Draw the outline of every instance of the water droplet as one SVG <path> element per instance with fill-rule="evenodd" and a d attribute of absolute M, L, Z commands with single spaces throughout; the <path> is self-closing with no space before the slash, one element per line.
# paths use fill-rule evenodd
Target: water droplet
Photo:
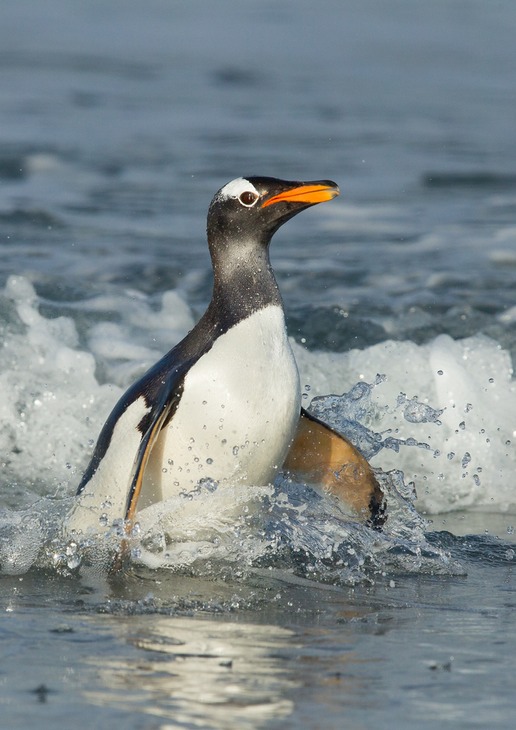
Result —
<path fill-rule="evenodd" d="M 108 522 L 108 517 L 106 513 L 104 513 L 100 516 L 99 521 L 100 525 L 103 526 L 107 526 Z"/>
<path fill-rule="evenodd" d="M 209 458 L 206 459 L 206 463 L 209 465 L 213 464 L 213 459 L 209 457 Z"/>
<path fill-rule="evenodd" d="M 507 528 L 507 534 L 511 534 L 510 535 L 514 534 L 514 531 L 515 529 L 513 525 L 508 525 Z"/>
<path fill-rule="evenodd" d="M 455 452 L 452 451 L 447 454 L 447 456 L 448 460 L 452 460 L 455 456 L 456 455 Z"/>
<path fill-rule="evenodd" d="M 232 450 L 233 455 L 236 456 L 237 456 L 239 452 L 239 448 L 238 446 L 234 446 Z"/>
<path fill-rule="evenodd" d="M 441 376 L 444 374 L 444 371 L 442 370 L 438 370 L 437 373 L 440 377 Z"/>
<path fill-rule="evenodd" d="M 73 570 L 78 567 L 81 563 L 81 558 L 78 552 L 78 545 L 73 541 L 66 546 L 65 552 L 66 558 L 66 563 L 69 569 Z"/>
<path fill-rule="evenodd" d="M 464 421 L 463 421 L 459 423 L 459 429 L 461 430 L 465 430 L 466 425 Z"/>
<path fill-rule="evenodd" d="M 67 559 L 67 564 L 68 568 L 72 570 L 75 569 L 79 567 L 81 563 L 81 559 L 79 555 L 75 554 Z"/>
<path fill-rule="evenodd" d="M 469 452 L 465 452 L 465 453 L 462 459 L 461 465 L 464 470 L 467 466 L 468 466 L 471 461 L 471 456 Z"/>
<path fill-rule="evenodd" d="M 490 377 L 492 378 L 489 378 L 488 382 L 491 384 L 493 384 L 495 382 L 494 378 Z"/>

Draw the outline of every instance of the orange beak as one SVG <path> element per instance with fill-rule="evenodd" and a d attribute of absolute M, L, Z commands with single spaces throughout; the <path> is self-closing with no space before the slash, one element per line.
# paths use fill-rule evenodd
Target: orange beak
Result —
<path fill-rule="evenodd" d="M 285 191 L 266 200 L 261 207 L 263 208 L 275 203 L 284 202 L 290 202 L 308 204 L 312 205 L 328 201 L 339 195 L 340 191 L 336 184 L 327 182 L 329 183 L 321 183 L 301 185 Z"/>

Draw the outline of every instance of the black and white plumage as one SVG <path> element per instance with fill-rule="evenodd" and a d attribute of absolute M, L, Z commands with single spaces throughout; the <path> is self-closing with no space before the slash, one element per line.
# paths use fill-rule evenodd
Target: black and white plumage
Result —
<path fill-rule="evenodd" d="M 234 179 L 215 194 L 208 212 L 207 233 L 214 274 L 213 297 L 204 315 L 188 335 L 122 395 L 102 430 L 91 461 L 78 488 L 78 499 L 68 519 L 68 529 L 78 532 L 99 531 L 99 518 L 106 525 L 117 519 L 132 521 L 137 510 L 191 489 L 202 479 L 212 479 L 219 483 L 267 485 L 283 465 L 321 482 L 327 490 L 338 494 L 369 519 L 381 521 L 382 495 L 367 463 L 349 443 L 301 409 L 299 375 L 286 333 L 282 301 L 269 259 L 269 246 L 272 236 L 281 225 L 305 208 L 331 199 L 340 193 L 336 184 L 330 181 L 290 182 L 264 176 Z M 336 482 L 342 482 L 342 467 L 348 465 L 346 495 Z M 337 453 L 345 444 L 345 454 Z"/>

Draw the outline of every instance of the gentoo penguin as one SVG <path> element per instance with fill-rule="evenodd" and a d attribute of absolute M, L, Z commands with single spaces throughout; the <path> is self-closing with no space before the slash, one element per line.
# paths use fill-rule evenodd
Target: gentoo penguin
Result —
<path fill-rule="evenodd" d="M 194 489 L 203 479 L 232 484 L 269 485 L 281 467 L 339 497 L 357 514 L 377 527 L 383 523 L 383 495 L 366 460 L 348 441 L 301 408 L 299 375 L 286 332 L 282 301 L 269 259 L 269 243 L 277 229 L 301 210 L 336 197 L 340 190 L 333 181 L 295 182 L 266 177 L 237 178 L 217 191 L 208 210 L 207 234 L 214 275 L 213 295 L 209 307 L 195 327 L 120 398 L 102 429 L 90 463 L 77 490 L 78 498 L 69 516 L 67 529 L 80 533 L 97 532 L 117 520 L 131 526 L 137 511 L 160 501 Z"/>

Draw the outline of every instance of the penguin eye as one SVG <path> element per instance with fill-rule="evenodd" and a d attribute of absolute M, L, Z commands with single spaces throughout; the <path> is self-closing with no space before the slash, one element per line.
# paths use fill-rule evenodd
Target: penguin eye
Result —
<path fill-rule="evenodd" d="M 245 191 L 239 196 L 239 200 L 244 206 L 248 207 L 252 207 L 257 201 L 259 196 L 255 193 L 251 191 Z"/>

